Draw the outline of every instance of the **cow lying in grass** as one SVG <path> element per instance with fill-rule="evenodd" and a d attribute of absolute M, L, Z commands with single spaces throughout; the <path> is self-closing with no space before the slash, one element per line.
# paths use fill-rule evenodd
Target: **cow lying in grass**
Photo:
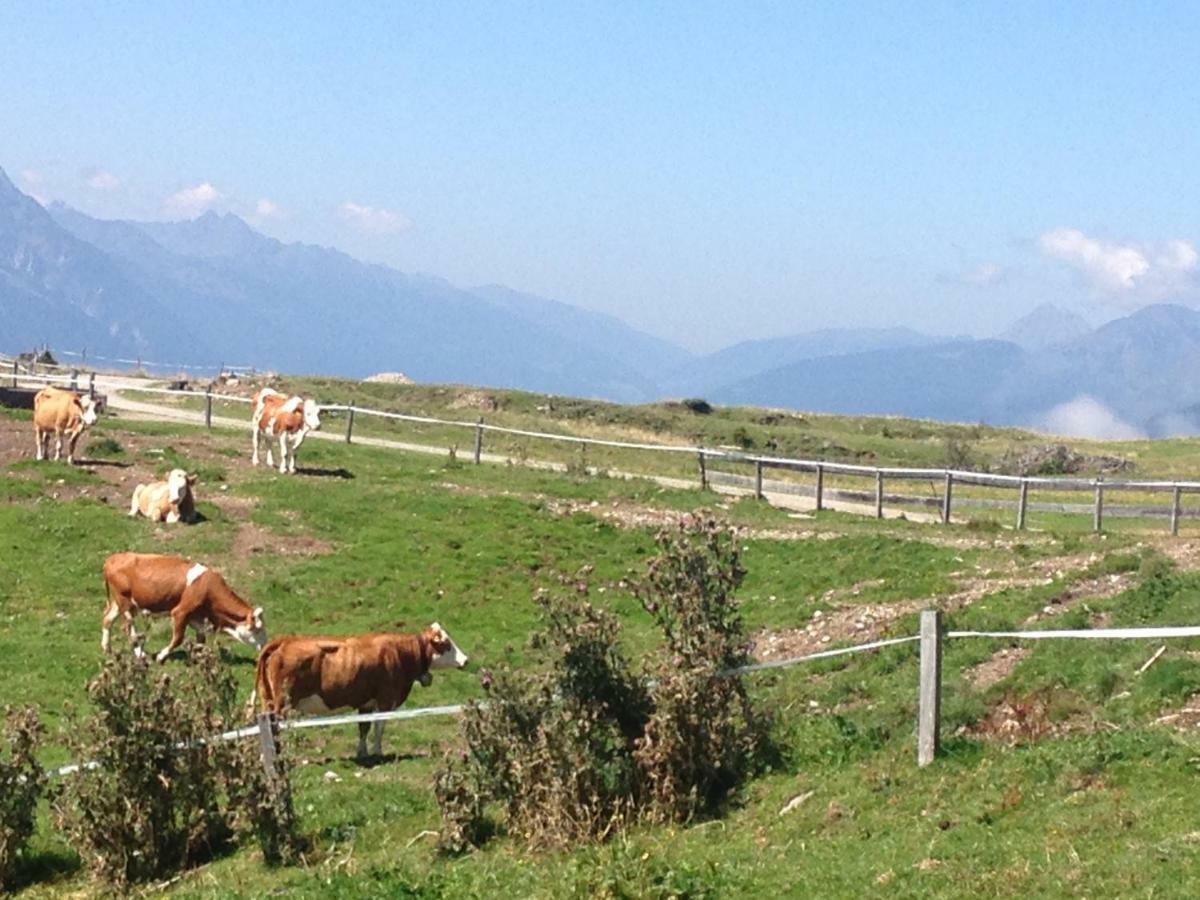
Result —
<path fill-rule="evenodd" d="M 97 421 L 97 413 L 94 401 L 90 396 L 81 396 L 73 391 L 47 386 L 35 395 L 33 416 L 36 444 L 36 459 L 41 460 L 48 458 L 48 446 L 51 433 L 55 436 L 54 460 L 60 460 L 64 436 L 67 441 L 67 463 L 73 465 L 75 448 L 81 433 Z"/>
<path fill-rule="evenodd" d="M 259 462 L 259 441 L 262 434 L 267 435 L 267 466 L 273 466 L 272 440 L 279 439 L 280 458 L 279 471 L 283 474 L 295 472 L 295 454 L 309 432 L 320 429 L 319 406 L 314 400 L 294 396 L 288 397 L 270 388 L 264 388 L 255 395 L 252 420 L 253 442 L 252 464 L 257 466 Z"/>
<path fill-rule="evenodd" d="M 152 521 L 171 524 L 181 521 L 188 523 L 194 522 L 196 517 L 195 504 L 192 488 L 197 480 L 197 475 L 188 475 L 183 469 L 174 469 L 168 475 L 166 480 L 137 485 L 133 492 L 129 514 L 133 518 L 141 514 Z"/>
<path fill-rule="evenodd" d="M 343 637 L 287 636 L 273 640 L 260 651 L 256 671 L 256 692 L 265 711 L 281 714 L 288 707 L 307 714 L 320 714 L 350 708 L 362 712 L 395 710 L 405 702 L 415 681 L 427 686 L 432 683 L 432 669 L 463 668 L 469 660 L 440 625 L 435 623 L 417 634 L 377 633 Z M 366 737 L 370 723 L 359 723 L 358 758 L 366 757 Z M 383 722 L 376 721 L 374 735 L 374 755 L 381 756 Z"/>
<path fill-rule="evenodd" d="M 261 649 L 267 642 L 262 607 L 252 607 L 239 597 L 217 572 L 178 556 L 121 552 L 109 556 L 104 563 L 103 572 L 107 593 L 107 601 L 102 620 L 102 650 L 109 650 L 111 625 L 119 618 L 123 618 L 124 626 L 137 655 L 143 655 L 133 623 L 134 612 L 155 615 L 170 615 L 173 624 L 171 641 L 155 656 L 160 663 L 183 641 L 186 627 L 191 625 L 201 643 L 208 632 L 224 632 L 238 641 Z"/>

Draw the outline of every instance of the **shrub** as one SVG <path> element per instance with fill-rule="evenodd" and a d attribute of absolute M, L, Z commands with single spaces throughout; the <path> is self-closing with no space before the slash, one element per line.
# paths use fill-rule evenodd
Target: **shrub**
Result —
<path fill-rule="evenodd" d="M 683 406 L 692 412 L 699 415 L 706 415 L 712 412 L 713 408 L 709 402 L 701 398 L 688 398 L 681 401 Z"/>
<path fill-rule="evenodd" d="M 664 633 L 668 652 L 661 655 L 655 676 L 654 709 L 636 752 L 643 804 L 646 814 L 658 820 L 685 820 L 714 810 L 747 775 L 767 749 L 767 721 L 754 713 L 740 677 L 729 672 L 749 662 L 749 651 L 735 594 L 746 572 L 740 565 L 736 534 L 708 517 L 696 517 L 658 534 L 659 553 L 634 591 Z"/>
<path fill-rule="evenodd" d="M 87 689 L 95 712 L 77 725 L 69 745 L 79 760 L 95 761 L 64 780 L 53 801 L 55 820 L 92 874 L 119 888 L 191 866 L 229 848 L 240 834 L 256 833 L 262 839 L 264 815 L 285 805 L 290 812 L 290 791 L 277 783 L 268 786 L 257 753 L 245 742 L 205 742 L 204 738 L 236 726 L 241 720 L 232 676 L 209 647 L 194 646 L 186 667 L 163 668 L 128 654 L 112 654 Z M 294 846 L 294 816 L 284 816 L 276 825 L 289 833 L 282 843 Z M 263 842 L 267 859 L 289 857 L 289 851 L 270 846 L 270 837 Z"/>
<path fill-rule="evenodd" d="M 45 774 L 35 755 L 37 744 L 43 729 L 34 709 L 8 710 L 3 742 L 8 747 L 6 756 L 0 757 L 0 893 L 9 889 L 17 857 L 25 847 L 34 829 L 36 806 L 45 785 Z"/>
<path fill-rule="evenodd" d="M 481 678 L 488 702 L 468 705 L 461 723 L 467 748 L 459 758 L 450 758 L 435 777 L 435 793 L 443 814 L 441 849 L 458 852 L 481 842 L 492 828 L 484 813 L 491 802 L 500 809 L 508 832 L 535 846 L 560 846 L 607 837 L 633 818 L 680 821 L 714 811 L 764 757 L 768 721 L 754 712 L 735 668 L 748 660 L 747 645 L 734 593 L 743 576 L 733 533 L 708 517 L 688 519 L 658 536 L 659 553 L 634 591 L 664 634 L 665 649 L 647 655 L 659 661 L 640 677 L 620 649 L 620 628 L 614 617 L 586 602 L 588 571 L 563 580 L 576 588 L 572 594 L 538 594 L 545 624 L 531 642 L 553 658 L 549 670 L 540 673 L 484 672 Z"/>

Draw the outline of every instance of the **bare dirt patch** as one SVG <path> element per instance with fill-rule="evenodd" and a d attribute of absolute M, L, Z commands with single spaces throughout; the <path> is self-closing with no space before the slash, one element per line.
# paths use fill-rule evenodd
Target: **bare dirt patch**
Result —
<path fill-rule="evenodd" d="M 280 535 L 251 522 L 245 522 L 240 526 L 232 546 L 231 551 L 235 560 L 244 561 L 261 554 L 269 554 L 275 556 L 308 557 L 323 555 L 333 552 L 333 544 L 307 535 Z"/>
<path fill-rule="evenodd" d="M 982 719 L 970 726 L 963 727 L 959 733 L 982 741 L 1012 746 L 1070 734 L 1090 733 L 1105 728 L 1116 730 L 1116 726 L 1079 712 L 1057 719 L 1053 714 L 1053 698 L 1044 692 L 1021 696 L 1008 694 Z"/>
<path fill-rule="evenodd" d="M 1072 585 L 1053 597 L 1042 610 L 1023 621 L 1027 625 L 1060 615 L 1084 601 L 1109 599 L 1133 587 L 1137 581 L 1134 573 L 1118 573 L 1085 580 Z"/>
<path fill-rule="evenodd" d="M 964 676 L 968 683 L 978 690 L 985 690 L 1008 677 L 1020 662 L 1031 654 L 1032 650 L 1026 647 L 1014 647 L 998 649 L 988 660 L 965 671 Z"/>

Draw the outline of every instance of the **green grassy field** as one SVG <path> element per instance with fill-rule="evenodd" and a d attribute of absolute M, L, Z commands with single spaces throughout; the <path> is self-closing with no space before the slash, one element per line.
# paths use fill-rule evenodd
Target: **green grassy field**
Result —
<path fill-rule="evenodd" d="M 654 524 L 703 505 L 742 528 L 745 616 L 751 631 L 823 646 L 915 632 L 917 609 L 941 604 L 951 628 L 1085 627 L 1091 624 L 1188 624 L 1200 621 L 1200 575 L 1192 570 L 1193 542 L 1127 527 L 1099 536 L 1047 517 L 1040 531 L 1020 534 L 988 523 L 946 528 L 828 513 L 799 517 L 747 500 L 659 487 L 647 481 L 563 475 L 514 466 L 450 465 L 446 459 L 323 442 L 305 444 L 294 479 L 248 468 L 245 434 L 105 418 L 88 440 L 110 465 L 79 469 L 7 458 L 0 466 L 0 675 L 4 704 L 36 703 L 52 731 L 45 762 L 67 761 L 52 738 L 85 703 L 83 686 L 98 665 L 102 559 L 118 549 L 179 552 L 219 567 L 241 593 L 265 608 L 271 634 L 419 627 L 438 619 L 473 658 L 469 672 L 444 674 L 408 701 L 421 707 L 480 697 L 479 667 L 538 665 L 526 639 L 537 622 L 532 592 L 587 564 L 595 564 L 591 597 L 621 617 L 633 657 L 653 651 L 651 625 L 623 584 L 652 552 Z M 363 767 L 354 761 L 354 727 L 305 732 L 294 740 L 298 808 L 313 845 L 305 866 L 271 870 L 249 849 L 213 861 L 166 888 L 178 897 L 244 895 L 461 897 L 998 896 L 1187 896 L 1195 893 L 1200 827 L 1191 797 L 1200 757 L 1195 732 L 1155 721 L 1184 707 L 1200 686 L 1200 641 L 1175 641 L 1143 675 L 1136 672 L 1158 646 L 1139 642 L 1039 642 L 1025 655 L 996 656 L 1004 641 L 949 642 L 945 662 L 945 754 L 925 771 L 915 768 L 916 648 L 912 645 L 749 676 L 755 698 L 777 714 L 782 764 L 736 797 L 722 818 L 674 828 L 640 828 L 601 846 L 533 856 L 501 836 L 476 853 L 449 860 L 435 855 L 428 831 L 439 826 L 429 778 L 444 749 L 458 740 L 454 719 L 429 719 L 393 724 L 384 733 L 385 760 Z M 869 420 L 811 417 L 837 445 L 886 463 L 933 463 L 944 434 L 930 425 L 890 420 L 885 438 Z M 124 516 L 131 480 L 177 464 L 201 471 L 200 525 L 168 528 Z M 23 875 L 22 897 L 91 891 L 75 857 L 43 818 Z M 224 652 L 248 695 L 253 671 L 250 650 L 225 643 Z M 716 429 L 737 427 L 732 414 L 703 417 L 703 440 L 720 443 Z M 624 433 L 656 427 L 635 407 L 611 427 Z M 1179 450 L 1156 443 L 1125 451 L 1166 464 Z M 665 431 L 691 440 L 686 409 L 665 422 Z M 830 622 L 827 642 L 793 633 L 815 621 Z M 24 437 L 25 417 L 2 413 L 0 428 Z M 151 628 L 151 649 L 167 639 L 165 622 Z M 979 677 L 979 664 L 1001 666 L 994 682 Z M 985 429 L 981 445 L 1011 436 Z"/>

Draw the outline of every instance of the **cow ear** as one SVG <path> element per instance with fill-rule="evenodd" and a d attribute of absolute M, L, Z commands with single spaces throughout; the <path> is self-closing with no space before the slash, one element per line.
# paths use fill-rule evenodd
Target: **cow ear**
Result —
<path fill-rule="evenodd" d="M 197 483 L 198 479 L 198 474 L 191 474 L 186 476 L 186 480 L 189 485 L 193 485 Z"/>
<path fill-rule="evenodd" d="M 261 626 L 263 619 L 263 607 L 255 607 L 253 611 L 253 618 L 256 625 Z"/>

